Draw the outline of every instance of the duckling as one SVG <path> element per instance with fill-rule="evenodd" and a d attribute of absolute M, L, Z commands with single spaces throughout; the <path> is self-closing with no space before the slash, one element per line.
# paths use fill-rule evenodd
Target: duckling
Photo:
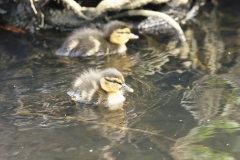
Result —
<path fill-rule="evenodd" d="M 72 89 L 66 93 L 74 100 L 74 101 L 87 104 L 105 105 L 111 107 L 117 106 L 125 101 L 125 97 L 123 95 L 124 91 L 131 92 L 135 91 L 134 90 L 125 84 L 125 81 L 123 75 L 117 69 L 113 68 L 108 68 L 103 70 L 95 69 L 90 69 L 86 70 L 74 81 Z"/>
<path fill-rule="evenodd" d="M 124 53 L 127 49 L 127 48 L 124 43 L 127 43 L 129 39 L 138 39 L 138 36 L 131 33 L 129 28 L 126 23 L 119 21 L 112 21 L 105 26 L 104 32 L 101 31 L 97 29 L 93 29 L 89 28 L 79 29 L 73 32 L 65 41 L 60 48 L 56 51 L 56 55 L 75 57 L 80 56 L 104 55 L 120 53 Z"/>

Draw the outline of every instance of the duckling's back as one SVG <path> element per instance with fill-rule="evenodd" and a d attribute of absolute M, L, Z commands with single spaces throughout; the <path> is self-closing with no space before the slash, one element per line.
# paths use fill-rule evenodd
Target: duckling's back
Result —
<path fill-rule="evenodd" d="M 72 98 L 75 101 L 83 103 L 96 103 L 94 104 L 103 103 L 106 99 L 106 93 L 105 91 L 101 89 L 99 81 L 100 80 L 102 71 L 98 70 L 89 69 L 82 74 L 74 81 L 73 86 L 71 90 L 67 92 Z"/>
<path fill-rule="evenodd" d="M 73 32 L 65 41 L 61 47 L 56 51 L 56 55 L 67 56 L 73 57 L 82 56 L 101 55 L 107 54 L 110 52 L 116 51 L 117 49 L 117 45 L 109 42 L 102 32 L 96 29 L 88 29 L 84 28 L 86 29 L 79 29 Z"/>

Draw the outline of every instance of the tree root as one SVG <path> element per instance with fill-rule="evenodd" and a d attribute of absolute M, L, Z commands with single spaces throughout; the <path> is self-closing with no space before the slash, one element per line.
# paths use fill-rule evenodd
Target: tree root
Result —
<path fill-rule="evenodd" d="M 90 20 L 90 18 L 86 16 L 82 13 L 82 8 L 78 3 L 73 0 L 62 0 L 62 2 L 68 5 L 69 5 L 70 8 L 80 17 L 85 19 L 86 20 Z M 83 8 L 86 10 L 86 7 Z"/>

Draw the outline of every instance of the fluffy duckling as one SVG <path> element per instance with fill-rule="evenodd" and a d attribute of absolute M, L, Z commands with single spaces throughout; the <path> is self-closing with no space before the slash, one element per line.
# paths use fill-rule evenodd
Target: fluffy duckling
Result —
<path fill-rule="evenodd" d="M 105 105 L 110 107 L 113 106 L 112 108 L 118 104 L 122 103 L 125 101 L 125 97 L 123 96 L 123 92 L 125 91 L 129 92 L 133 92 L 133 89 L 126 85 L 125 82 L 123 75 L 116 69 L 114 68 L 109 68 L 101 70 L 95 69 L 89 69 L 85 71 L 74 81 L 72 89 L 66 93 L 74 100 L 74 101 L 87 104 Z"/>
<path fill-rule="evenodd" d="M 77 30 L 72 33 L 65 41 L 60 48 L 56 51 L 56 55 L 75 57 L 80 56 L 105 55 L 120 53 L 124 53 L 127 49 L 125 45 L 125 43 L 127 43 L 129 39 L 136 39 L 139 37 L 138 36 L 131 33 L 130 29 L 127 25 L 126 23 L 119 21 L 112 21 L 105 26 L 104 32 L 101 31 L 97 29 L 92 29 L 86 28 Z"/>

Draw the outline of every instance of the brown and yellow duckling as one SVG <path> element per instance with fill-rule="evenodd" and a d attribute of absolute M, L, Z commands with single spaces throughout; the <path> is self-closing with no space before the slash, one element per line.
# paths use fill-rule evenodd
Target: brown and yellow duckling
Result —
<path fill-rule="evenodd" d="M 93 29 L 87 28 L 77 30 L 72 33 L 65 41 L 60 48 L 56 51 L 56 55 L 75 57 L 80 56 L 105 55 L 120 53 L 124 53 L 127 49 L 127 48 L 124 43 L 127 43 L 129 39 L 136 39 L 139 37 L 138 36 L 131 33 L 130 29 L 127 25 L 126 23 L 119 21 L 112 21 L 105 26 L 104 32 L 101 31 L 97 29 Z"/>
<path fill-rule="evenodd" d="M 67 92 L 68 94 L 74 101 L 87 104 L 91 104 L 102 105 L 110 107 L 110 109 L 114 109 L 114 107 L 118 104 L 122 103 L 125 101 L 125 97 L 123 95 L 124 91 L 131 92 L 133 92 L 133 89 L 126 85 L 125 82 L 123 75 L 116 69 L 114 68 L 109 68 L 101 70 L 95 69 L 89 69 L 85 71 L 78 77 L 76 79 L 73 84 L 73 86 L 71 90 Z"/>

